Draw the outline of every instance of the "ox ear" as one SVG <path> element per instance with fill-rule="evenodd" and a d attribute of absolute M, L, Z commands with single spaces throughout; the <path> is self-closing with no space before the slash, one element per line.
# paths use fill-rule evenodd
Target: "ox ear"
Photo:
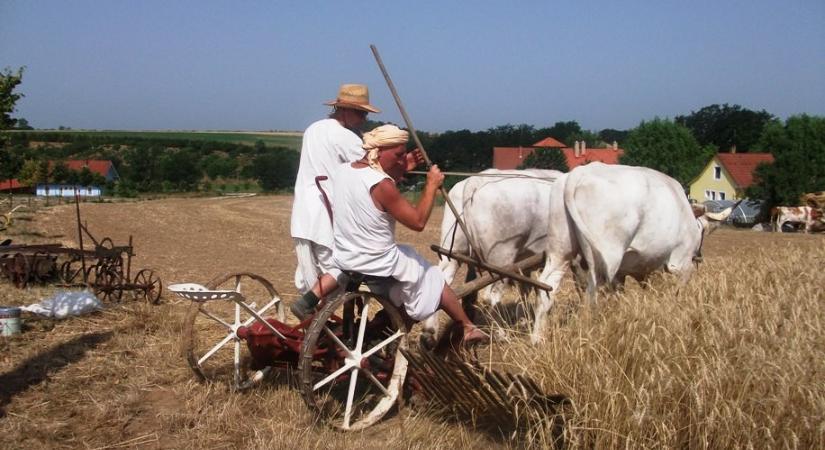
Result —
<path fill-rule="evenodd" d="M 698 203 L 695 203 L 690 205 L 694 216 L 696 218 L 698 218 L 705 214 L 706 209 L 705 205 Z"/>

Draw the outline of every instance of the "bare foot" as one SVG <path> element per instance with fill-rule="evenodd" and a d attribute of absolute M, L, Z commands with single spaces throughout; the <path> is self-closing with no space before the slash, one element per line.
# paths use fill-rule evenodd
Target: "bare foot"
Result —
<path fill-rule="evenodd" d="M 490 341 L 490 337 L 485 333 L 473 325 L 470 330 L 465 330 L 462 340 L 462 345 L 465 347 L 471 347 L 478 344 Z"/>

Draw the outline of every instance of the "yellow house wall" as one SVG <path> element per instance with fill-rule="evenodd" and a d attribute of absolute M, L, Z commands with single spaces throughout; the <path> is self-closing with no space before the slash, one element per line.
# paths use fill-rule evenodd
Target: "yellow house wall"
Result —
<path fill-rule="evenodd" d="M 726 200 L 732 200 L 739 199 L 731 177 L 715 157 L 706 165 L 700 175 L 690 184 L 689 197 L 701 202 L 711 199 L 705 196 L 705 190 L 717 191 L 717 201 L 719 198 L 718 192 L 724 192 Z M 714 179 L 714 167 L 721 166 L 721 179 L 718 180 Z"/>

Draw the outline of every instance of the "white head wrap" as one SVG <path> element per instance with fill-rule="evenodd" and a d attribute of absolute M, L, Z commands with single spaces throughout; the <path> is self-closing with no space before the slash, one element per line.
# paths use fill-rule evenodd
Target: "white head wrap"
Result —
<path fill-rule="evenodd" d="M 400 129 L 394 125 L 387 124 L 378 127 L 363 135 L 363 143 L 362 147 L 367 151 L 367 161 L 369 166 L 378 171 L 384 172 L 377 160 L 380 147 L 389 147 L 407 143 L 409 138 L 409 132 Z"/>

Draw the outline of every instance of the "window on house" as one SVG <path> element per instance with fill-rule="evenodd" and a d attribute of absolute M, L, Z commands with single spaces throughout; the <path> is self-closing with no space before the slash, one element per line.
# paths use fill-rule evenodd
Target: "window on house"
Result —
<path fill-rule="evenodd" d="M 714 169 L 714 179 L 716 180 L 720 180 L 721 178 L 721 167 L 719 166 L 715 166 Z"/>
<path fill-rule="evenodd" d="M 719 198 L 720 200 L 724 200 L 726 199 L 726 195 L 725 192 L 721 192 L 720 190 L 719 194 Z"/>
<path fill-rule="evenodd" d="M 704 196 L 705 194 L 705 199 L 707 200 L 711 199 L 711 191 L 709 190 L 705 190 Z"/>

